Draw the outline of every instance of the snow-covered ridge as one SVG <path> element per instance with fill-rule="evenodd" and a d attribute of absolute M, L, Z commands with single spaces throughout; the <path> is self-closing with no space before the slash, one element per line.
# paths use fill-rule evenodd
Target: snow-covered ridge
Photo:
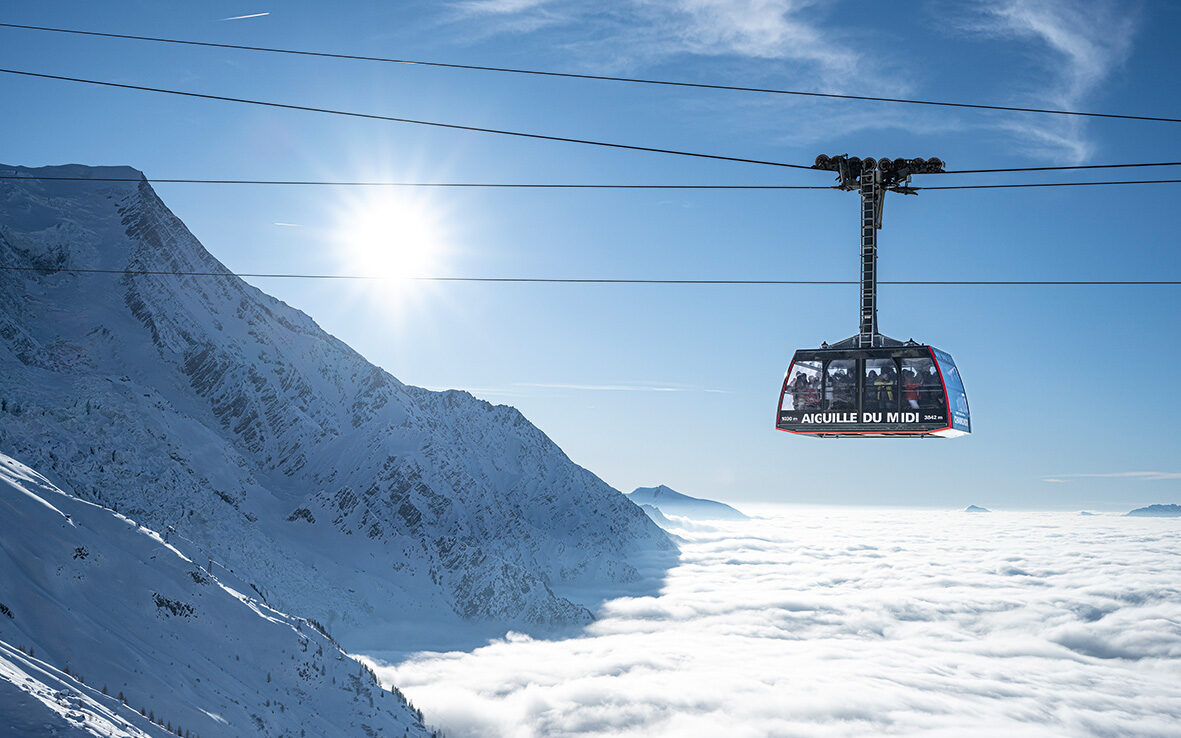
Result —
<path fill-rule="evenodd" d="M 382 690 L 370 673 L 312 624 L 267 607 L 222 584 L 215 575 L 127 517 L 63 493 L 34 470 L 0 454 L 0 734 L 17 736 L 52 735 L 152 736 L 194 734 L 204 737 L 255 735 L 351 735 L 428 736 L 420 715 L 398 693 Z"/>
<path fill-rule="evenodd" d="M 621 494 L 567 458 L 557 446 L 512 407 L 491 405 L 460 391 L 433 392 L 403 384 L 318 327 L 309 317 L 228 274 L 143 182 L 0 182 L 0 262 L 42 271 L 0 271 L 0 450 L 18 456 L 80 496 L 125 512 L 155 529 L 173 528 L 177 547 L 221 572 L 232 570 L 282 610 L 316 618 L 344 637 L 396 621 L 466 618 L 535 625 L 588 622 L 590 612 L 550 590 L 557 584 L 630 581 L 638 575 L 627 559 L 638 552 L 673 548 L 667 536 Z M 70 166 L 40 170 L 0 166 L 0 171 L 73 177 L 138 176 L 135 170 Z M 226 273 L 226 278 L 66 273 L 62 268 Z"/>
<path fill-rule="evenodd" d="M 1181 517 L 1181 505 L 1173 504 L 1153 504 L 1148 506 L 1135 509 L 1125 514 L 1125 516 L 1138 517 Z"/>
<path fill-rule="evenodd" d="M 744 520 L 748 517 L 732 506 L 717 501 L 693 497 L 676 491 L 664 485 L 653 487 L 640 487 L 627 495 L 635 504 L 654 507 L 662 513 L 702 520 Z"/>

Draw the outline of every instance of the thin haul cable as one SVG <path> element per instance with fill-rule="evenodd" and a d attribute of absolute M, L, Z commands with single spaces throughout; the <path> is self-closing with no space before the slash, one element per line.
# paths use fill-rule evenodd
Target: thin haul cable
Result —
<path fill-rule="evenodd" d="M 1043 166 L 1039 167 L 1021 167 L 949 170 L 942 172 L 944 174 L 993 173 L 1003 173 L 1041 171 L 1058 171 L 1079 170 L 1146 167 L 1173 166 L 1181 165 L 1178 161 L 1161 162 L 1129 163 L 1077 165 Z"/>
<path fill-rule="evenodd" d="M 478 132 L 532 139 L 706 159 L 817 171 L 814 166 L 730 156 L 575 138 L 424 120 L 268 101 L 154 87 L 10 69 L 0 68 L 0 73 L 109 87 L 276 108 L 312 112 L 473 132 Z M 945 174 L 1045 171 L 1168 166 L 1181 166 L 1181 161 L 1128 163 L 958 170 L 947 170 Z"/>
<path fill-rule="evenodd" d="M 1167 179 L 1165 180 L 1124 180 L 1047 183 L 1043 182 L 1031 183 L 975 184 L 935 186 L 917 186 L 910 189 L 918 191 L 949 190 L 963 190 L 1025 188 L 1071 187 L 1092 186 L 1129 185 L 1172 184 L 1181 183 L 1181 179 Z"/>
<path fill-rule="evenodd" d="M 0 180 L 127 182 L 198 184 L 243 185 L 341 186 L 348 187 L 409 187 L 529 189 L 608 189 L 701 190 L 836 190 L 836 185 L 710 185 L 688 184 L 628 184 L 606 183 L 521 183 L 366 181 L 288 180 L 171 178 L 97 177 L 73 177 L 0 175 Z"/>
<path fill-rule="evenodd" d="M 348 281 L 391 280 L 474 283 L 539 283 L 562 284 L 726 285 L 739 286 L 774 285 L 856 285 L 861 283 L 855 280 L 753 280 L 731 279 L 668 279 L 501 277 L 415 276 L 395 277 L 349 274 L 273 273 L 255 273 L 224 271 L 190 271 L 110 269 L 59 268 L 0 266 L 1 271 L 82 274 L 99 274 L 129 276 L 166 276 L 189 277 L 311 279 Z M 1159 280 L 1153 281 L 1131 280 L 892 280 L 877 282 L 880 285 L 940 286 L 1181 286 L 1181 280 Z"/>
<path fill-rule="evenodd" d="M 1042 114 L 1174 123 L 1181 123 L 1181 118 L 1054 109 L 873 96 L 692 82 L 566 72 L 382 57 L 190 40 L 10 23 L 0 23 L 0 27 L 87 36 L 249 51 L 419 66 L 585 80 L 609 81 L 635 84 L 772 94 L 820 98 L 865 101 Z"/>
<path fill-rule="evenodd" d="M 838 190 L 836 185 L 767 185 L 657 184 L 583 183 L 522 183 L 454 182 L 362 181 L 316 180 L 203 179 L 199 178 L 71 177 L 35 175 L 0 175 L 0 181 L 28 180 L 33 181 L 96 182 L 118 182 L 160 184 L 258 185 L 301 186 L 440 188 L 539 189 L 700 190 Z M 909 188 L 918 191 L 1096 186 L 1126 185 L 1181 184 L 1181 179 L 1127 180 L 948 185 L 944 186 L 918 186 Z"/>
<path fill-rule="evenodd" d="M 532 139 L 647 152 L 715 160 L 811 170 L 812 166 L 730 156 L 710 154 L 576 138 L 423 120 L 268 101 L 137 85 L 10 69 L 0 68 L 0 73 L 125 89 L 276 108 L 328 114 L 473 132 L 478 132 Z"/>

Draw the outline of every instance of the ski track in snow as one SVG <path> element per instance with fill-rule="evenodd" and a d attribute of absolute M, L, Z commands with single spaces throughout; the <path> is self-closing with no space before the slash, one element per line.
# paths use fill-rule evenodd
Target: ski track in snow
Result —
<path fill-rule="evenodd" d="M 532 738 L 566 736 L 615 736 L 655 738 L 778 738 L 784 736 L 1181 736 L 1181 526 L 1178 521 L 1055 513 L 990 513 L 859 510 L 779 510 L 776 517 L 706 526 L 679 519 L 684 555 L 657 596 L 616 599 L 606 603 L 585 637 L 547 642 L 516 634 L 468 653 L 421 653 L 377 673 L 395 682 L 452 738 Z"/>

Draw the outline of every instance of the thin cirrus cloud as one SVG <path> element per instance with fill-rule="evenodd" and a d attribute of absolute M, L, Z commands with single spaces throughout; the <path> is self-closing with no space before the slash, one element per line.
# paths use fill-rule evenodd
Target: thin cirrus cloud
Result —
<path fill-rule="evenodd" d="M 1124 472 L 1100 473 L 1083 473 L 1059 474 L 1043 478 L 1042 482 L 1063 483 L 1070 479 L 1096 478 L 1101 479 L 1129 479 L 1143 481 L 1181 480 L 1181 472 L 1137 471 L 1126 471 Z"/>
<path fill-rule="evenodd" d="M 628 0 L 610 5 L 609 10 L 570 0 L 471 0 L 456 5 L 459 19 L 478 29 L 479 36 L 532 33 L 550 29 L 563 37 L 564 64 L 580 65 L 589 72 L 626 75 L 651 66 L 690 55 L 705 58 L 747 60 L 754 75 L 738 83 L 780 85 L 831 92 L 906 96 L 915 92 L 911 74 L 902 73 L 896 46 L 892 42 L 866 56 L 849 28 L 826 22 L 832 6 L 812 0 Z M 909 111 L 890 108 L 833 105 L 830 101 L 809 98 L 708 95 L 688 97 L 683 104 L 698 113 L 716 118 L 718 127 L 788 145 L 808 145 L 869 129 L 904 128 L 926 134 L 962 128 L 953 116 L 931 114 L 917 118 Z M 792 125 L 783 126 L 784 111 L 790 111 Z"/>
<path fill-rule="evenodd" d="M 447 734 L 481 738 L 534 738 L 544 736 L 679 738 L 902 735 L 947 736 L 1049 736 L 1176 735 L 1181 713 L 1181 593 L 1174 573 L 1181 562 L 1181 531 L 1138 519 L 1057 513 L 981 516 L 958 512 L 800 509 L 748 521 L 672 528 L 681 540 L 681 561 L 646 595 L 609 600 L 598 609 L 596 621 L 576 637 L 544 640 L 514 633 L 469 652 L 419 653 L 387 665 L 374 653 L 380 677 L 396 684 Z"/>
<path fill-rule="evenodd" d="M 1139 24 L 1137 5 L 1117 0 L 1098 0 L 1083 3 L 1076 0 L 979 0 L 973 13 L 962 22 L 961 29 L 971 34 L 1027 43 L 1031 52 L 1031 66 L 1015 78 L 1022 81 L 1012 88 L 1013 103 L 1037 107 L 1076 109 L 1084 106 L 1092 94 L 1128 59 Z M 1048 117 L 1034 121 L 1025 116 L 1005 120 L 1000 124 L 1024 141 L 1029 153 L 1046 157 L 1067 156 L 1071 162 L 1082 162 L 1091 157 L 1094 148 L 1086 133 L 1087 122 L 1080 118 Z"/>
<path fill-rule="evenodd" d="M 555 3 L 550 0 L 463 0 L 452 4 L 451 8 L 460 20 L 472 20 L 476 22 L 479 36 L 489 36 L 507 33 L 530 33 L 546 27 L 560 25 L 569 21 L 569 17 L 562 11 L 553 7 Z"/>
<path fill-rule="evenodd" d="M 516 397 L 524 397 L 534 390 L 559 390 L 601 392 L 642 392 L 730 394 L 729 390 L 686 385 L 647 383 L 623 384 L 589 384 L 567 383 L 518 382 L 506 387 L 463 387 L 464 390 L 476 395 Z M 455 388 L 422 385 L 430 391 L 449 391 Z"/>
<path fill-rule="evenodd" d="M 852 76 L 864 77 L 873 65 L 863 64 L 862 54 L 845 41 L 840 29 L 820 27 L 826 8 L 815 0 L 625 0 L 606 9 L 570 0 L 470 0 L 454 4 L 459 19 L 477 21 L 484 36 L 499 33 L 527 33 L 553 26 L 564 26 L 586 34 L 586 40 L 568 40 L 562 48 L 583 55 L 589 65 L 616 71 L 678 55 L 735 56 L 797 63 L 796 71 L 808 79 L 841 86 Z"/>
<path fill-rule="evenodd" d="M 546 5 L 548 0 L 468 0 L 470 1 L 456 3 L 455 6 L 468 12 L 475 14 L 499 15 L 517 13 L 537 9 Z"/>
<path fill-rule="evenodd" d="M 513 383 L 517 387 L 590 391 L 658 392 L 696 392 L 720 394 L 729 394 L 728 390 L 698 387 L 685 385 L 633 384 L 584 384 L 562 383 Z"/>
<path fill-rule="evenodd" d="M 879 29 L 850 29 L 827 19 L 830 7 L 815 0 L 624 0 L 605 9 L 569 0 L 468 0 L 450 5 L 453 12 L 479 35 L 524 34 L 560 27 L 563 51 L 589 69 L 610 73 L 626 73 L 685 54 L 707 57 L 735 57 L 783 65 L 760 64 L 759 74 L 774 71 L 793 87 L 843 93 L 907 96 L 917 94 L 912 72 L 922 48 L 902 50 L 888 33 Z M 976 0 L 970 4 L 934 4 L 930 31 L 1020 45 L 1020 50 L 1001 55 L 1002 87 L 996 103 L 1071 109 L 1083 107 L 1129 56 L 1140 22 L 1137 6 L 1115 0 Z M 827 140 L 865 129 L 902 128 L 926 134 L 972 128 L 993 128 L 1008 132 L 1031 157 L 1080 163 L 1094 154 L 1085 119 L 1011 114 L 966 117 L 946 111 L 835 107 L 824 100 L 729 98 L 695 105 L 731 115 L 731 125 L 757 127 L 763 115 L 781 116 L 785 106 L 791 108 L 794 126 L 780 138 L 792 145 Z"/>

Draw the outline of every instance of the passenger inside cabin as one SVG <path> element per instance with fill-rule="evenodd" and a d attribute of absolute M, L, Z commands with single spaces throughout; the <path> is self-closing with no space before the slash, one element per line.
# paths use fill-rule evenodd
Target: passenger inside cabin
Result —
<path fill-rule="evenodd" d="M 911 369 L 905 369 L 903 373 L 903 398 L 909 407 L 915 410 L 919 410 L 920 385 L 920 381 L 916 372 Z"/>
<path fill-rule="evenodd" d="M 878 383 L 880 379 L 880 373 L 876 370 L 870 370 L 866 373 L 864 392 L 864 408 L 867 410 L 878 410 L 881 408 L 878 390 Z"/>
<path fill-rule="evenodd" d="M 856 394 L 853 379 L 848 372 L 842 369 L 834 377 L 834 409 L 849 410 L 855 409 L 855 396 Z"/>
<path fill-rule="evenodd" d="M 927 409 L 939 409 L 943 407 L 944 401 L 943 387 L 936 368 L 932 363 L 928 368 L 928 370 L 921 379 L 921 395 L 920 397 L 923 407 Z"/>
<path fill-rule="evenodd" d="M 896 405 L 895 398 L 896 400 L 897 385 L 896 378 L 891 367 L 886 367 L 878 376 L 874 382 L 877 398 L 878 409 L 888 410 L 895 409 Z"/>
<path fill-rule="evenodd" d="M 804 405 L 808 382 L 807 377 L 801 372 L 797 372 L 789 384 L 792 395 L 793 405 L 793 409 L 798 411 L 804 409 Z"/>
<path fill-rule="evenodd" d="M 804 410 L 815 410 L 820 408 L 820 391 L 821 379 L 819 376 L 806 380 Z"/>

